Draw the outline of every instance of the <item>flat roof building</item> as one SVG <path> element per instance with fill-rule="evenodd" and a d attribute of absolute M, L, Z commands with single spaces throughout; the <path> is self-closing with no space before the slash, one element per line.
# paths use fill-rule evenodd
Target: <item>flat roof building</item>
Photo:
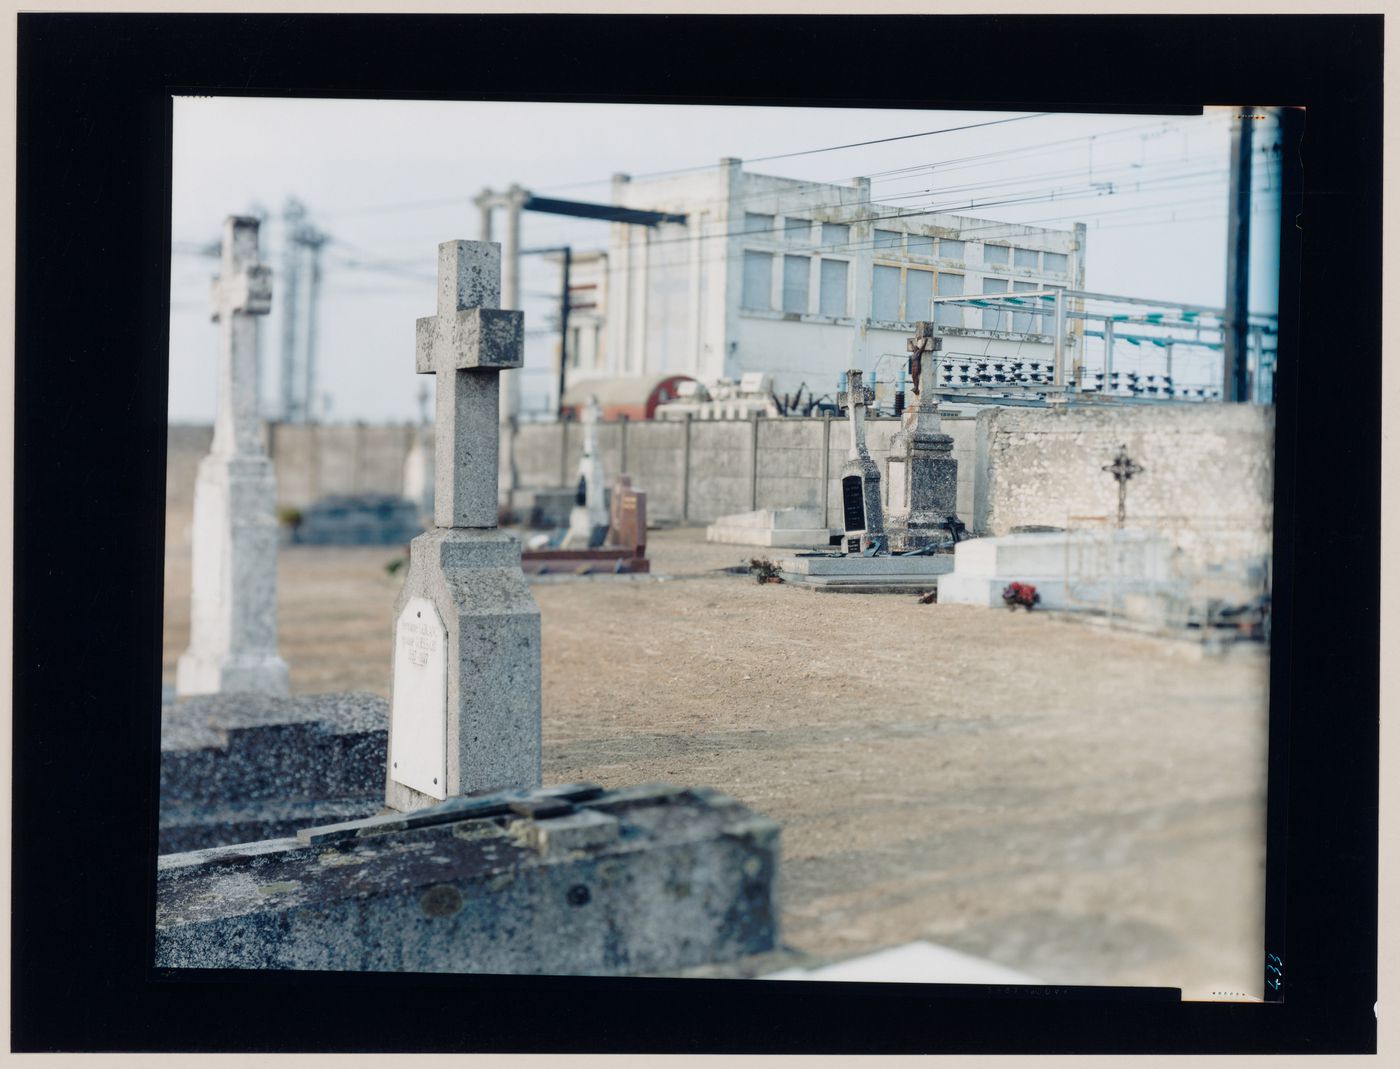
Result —
<path fill-rule="evenodd" d="M 576 261 L 575 282 L 591 308 L 571 327 L 569 383 L 596 377 L 687 375 L 711 383 L 766 371 L 777 394 L 793 393 L 804 382 L 814 394 L 834 393 L 840 374 L 855 366 L 886 381 L 897 375 L 915 321 L 937 322 L 947 356 L 1052 361 L 1054 316 L 945 303 L 940 298 L 1084 288 L 1085 226 L 1053 230 L 872 201 L 868 177 L 841 186 L 744 172 L 740 160 L 730 159 L 703 173 L 637 181 L 620 174 L 613 179 L 612 204 L 683 215 L 686 220 L 650 226 L 613 222 L 607 252 Z M 1065 319 L 1065 364 L 1081 354 L 1083 320 Z"/>

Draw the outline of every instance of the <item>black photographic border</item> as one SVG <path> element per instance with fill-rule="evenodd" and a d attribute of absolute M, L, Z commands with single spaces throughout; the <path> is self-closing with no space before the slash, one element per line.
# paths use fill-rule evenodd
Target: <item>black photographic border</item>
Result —
<path fill-rule="evenodd" d="M 23 14 L 18 19 L 11 1045 L 16 1050 L 236 1051 L 1117 1052 L 1362 1052 L 1375 1050 L 1380 526 L 1381 62 L 1384 21 L 1380 15 L 883 16 Z M 1269 774 L 1266 950 L 1284 963 L 1283 1000 L 1269 1004 L 1169 1002 L 1127 989 L 1071 989 L 1060 996 L 934 986 L 580 978 L 210 973 L 163 977 L 150 968 L 155 846 L 168 333 L 170 96 L 176 93 L 1188 113 L 1207 103 L 1291 106 L 1286 178 L 1281 271 L 1275 574 Z M 996 80 L 974 71 L 995 48 Z"/>

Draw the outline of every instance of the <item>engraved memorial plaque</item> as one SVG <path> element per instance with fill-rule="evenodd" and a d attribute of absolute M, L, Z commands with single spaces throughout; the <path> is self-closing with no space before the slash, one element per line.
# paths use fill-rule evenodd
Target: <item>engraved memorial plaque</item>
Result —
<path fill-rule="evenodd" d="M 432 601 L 415 596 L 408 601 L 397 622 L 395 630 L 390 751 L 391 779 L 437 799 L 446 799 L 447 631 Z"/>
<path fill-rule="evenodd" d="M 842 483 L 844 522 L 846 532 L 865 530 L 865 512 L 862 481 L 857 475 L 843 477 Z"/>
<path fill-rule="evenodd" d="M 888 507 L 891 512 L 900 512 L 906 507 L 906 499 L 905 460 L 892 458 L 888 462 L 887 474 L 888 492 Z"/>

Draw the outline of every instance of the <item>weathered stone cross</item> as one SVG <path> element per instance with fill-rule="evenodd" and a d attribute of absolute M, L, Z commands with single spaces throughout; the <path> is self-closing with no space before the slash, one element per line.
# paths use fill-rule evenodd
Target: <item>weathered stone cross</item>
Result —
<path fill-rule="evenodd" d="M 437 374 L 434 521 L 439 528 L 495 528 L 498 515 L 500 371 L 523 366 L 523 312 L 500 310 L 500 245 L 457 240 L 439 245 L 436 315 L 417 320 L 416 369 L 420 374 Z"/>
<path fill-rule="evenodd" d="M 1111 474 L 1118 485 L 1117 527 L 1124 528 L 1126 515 L 1126 486 L 1129 479 L 1145 470 L 1128 456 L 1125 445 L 1120 445 L 1120 449 L 1111 464 L 1103 466 L 1102 470 Z"/>
<path fill-rule="evenodd" d="M 271 269 L 259 262 L 258 245 L 259 222 L 254 218 L 231 216 L 225 220 L 222 253 L 221 274 L 212 280 L 210 295 L 211 320 L 221 323 L 219 407 L 216 416 L 212 452 L 217 454 L 261 456 L 263 452 L 259 435 L 257 385 L 257 323 L 252 317 L 270 312 L 272 293 Z"/>
<path fill-rule="evenodd" d="M 271 310 L 271 270 L 258 261 L 258 219 L 230 216 L 224 222 L 221 273 L 211 283 L 211 317 L 221 328 L 218 404 L 211 453 L 200 462 L 194 492 L 192 521 L 190 645 L 177 664 L 176 693 L 183 695 L 244 691 L 275 694 L 287 693 L 288 665 L 277 655 L 275 474 L 261 444 L 257 407 L 258 317 Z"/>

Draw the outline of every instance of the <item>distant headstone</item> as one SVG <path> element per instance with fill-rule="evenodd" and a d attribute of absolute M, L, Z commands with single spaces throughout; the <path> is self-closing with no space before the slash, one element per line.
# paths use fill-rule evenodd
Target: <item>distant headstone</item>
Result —
<path fill-rule="evenodd" d="M 221 274 L 213 280 L 210 315 L 221 327 L 219 399 L 211 451 L 199 465 L 193 504 L 190 646 L 178 661 L 176 687 L 179 695 L 245 691 L 277 695 L 288 693 L 288 667 L 277 652 L 276 575 L 278 533 L 273 465 L 261 446 L 257 409 L 257 316 L 267 314 L 271 305 L 271 271 L 258 260 L 258 219 L 229 216 L 224 225 Z"/>
<path fill-rule="evenodd" d="M 582 422 L 584 438 L 578 470 L 578 494 L 581 499 L 577 500 L 570 514 L 569 530 L 563 546 L 571 549 L 594 548 L 602 545 L 607 535 L 609 524 L 605 477 L 598 437 L 598 424 L 601 418 L 601 410 L 596 397 L 591 397 L 584 410 Z"/>
<path fill-rule="evenodd" d="M 948 524 L 956 520 L 957 462 L 952 456 L 953 439 L 942 432 L 934 393 L 937 383 L 937 356 L 942 340 L 934 335 L 933 323 L 921 322 L 916 325 L 916 336 L 910 340 L 910 365 L 917 402 L 905 409 L 902 428 L 892 437 L 886 474 L 887 504 L 885 523 L 891 551 L 903 551 L 921 548 L 952 540 Z"/>
<path fill-rule="evenodd" d="M 608 545 L 630 550 L 638 557 L 645 556 L 647 540 L 646 525 L 646 492 L 620 483 L 614 487 L 612 498 L 612 517 L 607 536 Z"/>
<path fill-rule="evenodd" d="M 507 788 L 535 789 L 541 778 L 540 620 L 521 569 L 519 540 L 497 528 L 499 373 L 522 365 L 523 312 L 500 310 L 500 246 L 489 242 L 450 241 L 439 246 L 437 315 L 417 320 L 417 372 L 437 375 L 435 528 L 411 541 L 408 574 L 394 607 L 393 684 L 385 803 L 391 809 L 411 812 L 456 795 Z"/>
<path fill-rule="evenodd" d="M 427 402 L 430 395 L 426 382 L 419 391 L 420 414 L 418 422 L 413 431 L 412 443 L 405 459 L 403 497 L 414 504 L 425 519 L 432 517 L 434 510 L 435 484 L 433 436 L 432 423 L 427 414 Z"/>
<path fill-rule="evenodd" d="M 389 494 L 364 493 L 349 495 L 330 495 L 306 508 L 294 530 L 293 541 L 299 544 L 328 545 L 385 545 L 402 546 L 423 530 L 423 515 L 411 501 Z"/>
<path fill-rule="evenodd" d="M 847 388 L 841 400 L 848 408 L 851 430 L 851 447 L 840 474 L 846 551 L 850 554 L 878 553 L 886 549 L 880 486 L 880 469 L 868 451 L 865 432 L 865 408 L 871 402 L 859 369 L 851 369 L 847 376 Z"/>

